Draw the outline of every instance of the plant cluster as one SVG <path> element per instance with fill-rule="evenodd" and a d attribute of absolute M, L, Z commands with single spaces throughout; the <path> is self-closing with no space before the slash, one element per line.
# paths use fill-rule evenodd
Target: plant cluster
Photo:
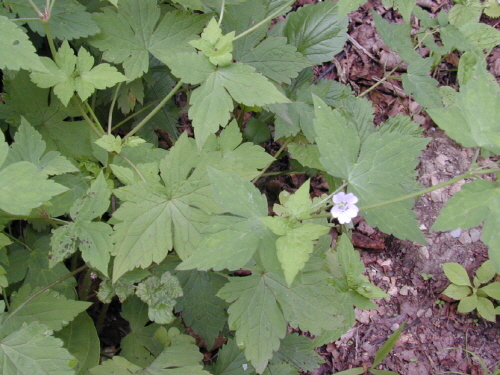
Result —
<path fill-rule="evenodd" d="M 365 3 L 348 0 L 326 1 L 293 9 L 294 0 L 0 0 L 0 66 L 3 76 L 0 145 L 0 262 L 0 366 L 4 374 L 209 374 L 294 374 L 315 369 L 321 361 L 314 348 L 337 339 L 355 322 L 353 308 L 374 309 L 371 299 L 387 297 L 363 275 L 363 264 L 350 241 L 351 218 L 358 213 L 372 226 L 400 238 L 426 244 L 412 208 L 417 196 L 466 178 L 474 178 L 447 205 L 433 227 L 437 230 L 467 228 L 484 222 L 483 240 L 490 248 L 491 268 L 500 273 L 500 247 L 497 232 L 500 204 L 497 182 L 480 178 L 500 170 L 473 164 L 467 173 L 425 190 L 415 180 L 417 159 L 430 140 L 423 138 L 420 126 L 401 114 L 375 127 L 372 103 L 346 85 L 326 80 L 315 81 L 312 66 L 331 61 L 347 42 L 348 13 Z M 375 25 L 383 40 L 409 66 L 401 78 L 404 88 L 449 136 L 464 146 L 492 154 L 500 154 L 500 87 L 486 69 L 485 57 L 500 41 L 500 32 L 478 21 L 485 5 L 462 1 L 435 19 L 411 0 L 388 1 L 407 22 L 393 25 L 374 12 Z M 294 193 L 282 191 L 273 208 L 255 184 L 274 177 L 268 170 L 275 160 L 288 155 L 292 173 L 324 177 L 331 191 L 311 199 L 309 179 Z M 121 313 L 131 326 L 118 354 L 101 363 L 97 333 L 115 295 L 121 302 Z M 449 53 L 459 53 L 458 89 L 442 86 L 428 74 Z M 210 349 L 219 335 L 229 338 L 212 366 L 201 366 L 202 355 L 186 328 L 198 335 Z M 104 304 L 96 327 L 86 312 L 93 279 L 101 280 L 95 295 Z M 332 250 L 329 232 L 334 225 L 342 233 Z M 193 135 L 179 127 L 178 118 L 186 114 Z M 277 142 L 281 148 L 271 156 L 262 145 Z M 419 18 L 421 27 L 413 36 L 409 17 Z M 158 147 L 158 134 L 163 134 L 168 147 Z M 429 52 L 423 57 L 414 47 L 425 46 Z M 314 339 L 298 335 L 307 330 Z M 77 294 L 75 275 L 81 276 Z"/>

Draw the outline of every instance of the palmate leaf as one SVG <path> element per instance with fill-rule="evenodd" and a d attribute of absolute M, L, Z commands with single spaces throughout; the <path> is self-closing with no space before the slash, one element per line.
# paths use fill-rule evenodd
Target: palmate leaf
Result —
<path fill-rule="evenodd" d="M 314 124 L 317 136 L 316 140 L 321 156 L 320 161 L 327 172 L 333 176 L 346 180 L 349 184 L 348 190 L 360 198 L 359 206 L 375 204 L 406 195 L 419 189 L 415 180 L 416 176 L 414 170 L 417 164 L 417 158 L 429 140 L 410 135 L 406 135 L 396 132 L 375 132 L 369 135 L 361 146 L 354 127 L 345 126 L 346 122 L 337 110 L 331 110 L 322 100 L 314 97 L 316 117 Z M 400 238 L 408 239 L 422 243 L 426 243 L 425 237 L 418 228 L 415 214 L 411 209 L 414 201 L 410 199 L 404 201 L 380 207 L 362 212 L 368 223 L 387 233 L 391 233 Z"/>
<path fill-rule="evenodd" d="M 477 68 L 475 74 L 465 84 L 460 87 L 460 92 L 455 95 L 456 100 L 454 104 L 444 109 L 429 109 L 428 112 L 434 122 L 445 131 L 448 136 L 459 143 L 464 147 L 481 147 L 496 153 L 500 153 L 500 122 L 491 120 L 500 117 L 500 89 L 497 83 L 491 80 L 489 75 L 484 68 Z"/>
<path fill-rule="evenodd" d="M 230 338 L 224 346 L 220 349 L 216 363 L 213 367 L 212 372 L 215 375 L 251 375 L 255 374 L 255 371 L 246 359 L 243 351 L 236 345 L 236 341 Z M 247 366 L 245 371 L 243 366 Z"/>
<path fill-rule="evenodd" d="M 51 32 L 51 37 L 63 40 L 69 40 L 87 37 L 95 34 L 99 32 L 99 27 L 93 19 L 91 14 L 86 11 L 86 7 L 75 0 L 66 0 L 64 1 L 56 1 L 53 6 L 51 11 L 50 18 L 46 21 Z M 7 3 L 10 8 L 22 18 L 41 18 L 33 8 L 28 0 L 9 0 Z M 47 35 L 42 22 L 37 21 L 28 21 L 29 28 L 43 36 Z M 33 3 L 37 6 L 40 11 L 45 12 L 46 0 L 33 0 Z"/>
<path fill-rule="evenodd" d="M 74 375 L 75 372 L 73 368 L 76 364 L 76 359 L 63 347 L 63 342 L 59 339 L 53 337 L 46 326 L 37 322 L 32 322 L 29 324 L 25 324 L 18 330 L 5 337 L 5 335 L 0 336 L 0 366 L 3 375 L 17 375 L 21 374 L 44 375 L 48 374 L 61 375 Z"/>
<path fill-rule="evenodd" d="M 403 87 L 406 92 L 413 95 L 415 99 L 420 104 L 426 108 L 441 108 L 442 106 L 441 96 L 437 87 L 438 81 L 428 75 L 428 73 L 431 69 L 432 65 L 432 58 L 422 59 L 408 65 L 407 72 L 402 77 Z"/>
<path fill-rule="evenodd" d="M 227 315 L 225 311 L 227 304 L 216 295 L 220 288 L 227 282 L 226 278 L 214 273 L 210 274 L 205 272 L 200 272 L 193 270 L 188 272 L 181 272 L 175 273 L 182 285 L 184 295 L 178 299 L 175 310 L 178 312 L 182 311 L 182 317 L 185 324 L 202 337 L 205 342 L 208 349 L 211 349 L 217 337 L 224 327 L 227 321 Z"/>
<path fill-rule="evenodd" d="M 4 69 L 7 68 L 13 70 L 25 69 L 26 70 L 37 70 L 44 71 L 46 70 L 40 60 L 33 45 L 24 31 L 16 24 L 4 16 L 0 16 L 0 33 L 2 34 L 2 38 L 0 42 L 0 69 Z"/>
<path fill-rule="evenodd" d="M 194 47 L 188 46 L 188 41 L 194 38 L 203 28 L 209 16 L 176 11 L 167 12 L 160 21 L 161 11 L 155 0 L 146 0 L 138 2 L 134 0 L 120 0 L 117 8 L 104 8 L 103 13 L 95 14 L 95 18 L 102 32 L 91 38 L 90 43 L 104 52 L 103 58 L 108 61 L 116 63 L 123 63 L 125 74 L 130 81 L 141 76 L 149 70 L 149 52 L 163 63 L 171 54 L 186 51 L 192 51 Z"/>
<path fill-rule="evenodd" d="M 314 342 L 308 337 L 299 335 L 298 333 L 287 334 L 282 341 L 279 349 L 276 354 L 276 357 L 285 362 L 292 364 L 297 369 L 299 369 L 304 372 L 316 370 L 323 362 L 323 358 L 316 352 Z"/>
<path fill-rule="evenodd" d="M 478 225 L 484 221 L 482 233 L 482 241 L 489 246 L 489 258 L 492 261 L 497 273 L 500 273 L 500 253 L 499 249 L 500 241 L 500 237 L 497 229 L 500 224 L 498 217 L 495 213 L 500 207 L 500 189 L 492 182 L 480 179 L 462 186 L 461 190 L 452 197 L 441 211 L 438 218 L 432 227 L 433 230 L 447 230 L 459 228 L 466 229 Z"/>

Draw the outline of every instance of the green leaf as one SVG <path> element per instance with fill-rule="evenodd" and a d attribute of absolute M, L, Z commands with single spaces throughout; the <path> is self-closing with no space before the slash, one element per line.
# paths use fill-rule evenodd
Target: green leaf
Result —
<path fill-rule="evenodd" d="M 136 295 L 144 302 L 148 304 L 149 308 L 148 313 L 149 319 L 159 324 L 166 324 L 171 323 L 174 319 L 172 311 L 176 303 L 175 299 L 182 296 L 183 292 L 178 279 L 170 274 L 170 272 L 165 272 L 161 277 L 151 276 L 143 282 L 138 284 L 136 291 Z"/>
<path fill-rule="evenodd" d="M 405 325 L 405 323 L 403 323 L 384 343 L 377 351 L 373 362 L 372 367 L 375 367 L 379 365 L 382 361 L 390 352 L 396 344 L 398 340 Z"/>
<path fill-rule="evenodd" d="M 289 15 L 283 31 L 284 36 L 288 37 L 288 42 L 297 47 L 297 51 L 301 53 L 315 65 L 321 64 L 323 62 L 332 60 L 333 56 L 342 51 L 344 44 L 347 39 L 347 18 L 339 19 L 337 13 L 337 5 L 332 2 L 322 2 L 314 5 L 305 5 Z"/>
<path fill-rule="evenodd" d="M 101 64 L 93 68 L 94 62 L 94 57 L 83 48 L 80 49 L 77 57 L 75 55 L 68 42 L 64 41 L 61 47 L 57 52 L 55 56 L 55 62 L 49 58 L 43 57 L 41 62 L 45 65 L 47 73 L 43 72 L 32 72 L 31 78 L 39 87 L 44 88 L 54 87 L 54 92 L 66 107 L 76 90 L 81 100 L 85 100 L 94 93 L 95 89 L 103 89 L 114 86 L 117 83 L 126 80 L 125 76 L 118 72 L 116 68 L 109 66 L 109 64 Z"/>
<path fill-rule="evenodd" d="M 416 0 L 383 0 L 384 7 L 385 6 L 392 7 L 395 9 L 399 10 L 399 11 L 403 18 L 406 22 L 410 22 L 410 17 L 416 3 Z"/>
<path fill-rule="evenodd" d="M 56 38 L 60 40 L 69 40 L 88 37 L 99 32 L 99 27 L 93 19 L 91 14 L 86 11 L 86 7 L 75 0 L 66 0 L 64 1 L 56 1 L 51 8 L 50 17 L 45 21 L 48 26 L 52 38 Z M 28 0 L 9 0 L 9 7 L 22 18 L 41 18 L 33 8 Z M 44 26 L 41 21 L 28 21 L 29 27 L 42 36 L 47 35 Z M 46 2 L 43 0 L 33 0 L 33 2 L 41 11 L 45 11 Z"/>
<path fill-rule="evenodd" d="M 324 169 L 323 165 L 319 162 L 320 154 L 317 145 L 304 145 L 296 143 L 290 143 L 288 146 L 288 150 L 293 159 L 295 159 L 302 165 L 306 167 L 322 170 Z"/>
<path fill-rule="evenodd" d="M 403 23 L 397 24 L 388 22 L 375 12 L 371 12 L 374 19 L 377 31 L 384 42 L 390 49 L 399 54 L 403 60 L 409 63 L 417 62 L 423 58 L 414 50 L 414 48 L 411 39 L 411 23 Z"/>
<path fill-rule="evenodd" d="M 492 261 L 490 260 L 486 260 L 476 271 L 476 277 L 479 279 L 480 283 L 486 283 L 490 281 L 495 276 L 496 272 Z"/>
<path fill-rule="evenodd" d="M 279 215 L 288 217 L 292 220 L 304 220 L 310 218 L 310 210 L 312 203 L 310 196 L 310 180 L 306 180 L 295 193 L 289 196 L 285 202 L 283 202 L 283 212 Z"/>
<path fill-rule="evenodd" d="M 287 283 L 290 286 L 298 273 L 304 266 L 313 250 L 314 242 L 321 236 L 329 231 L 328 227 L 321 225 L 309 223 L 302 223 L 295 228 L 288 230 L 284 236 L 279 237 L 276 241 L 277 255 L 282 267 Z"/>
<path fill-rule="evenodd" d="M 51 249 L 49 257 L 51 265 L 54 265 L 70 257 L 76 251 L 78 238 L 77 233 L 77 227 L 73 222 L 68 224 L 52 230 L 51 245 Z"/>
<path fill-rule="evenodd" d="M 212 371 L 214 375 L 244 375 L 248 374 L 250 375 L 256 372 L 251 368 L 251 364 L 248 364 L 243 351 L 237 347 L 235 340 L 230 338 L 224 346 L 220 349 L 218 357 L 216 362 L 213 367 Z M 244 365 L 249 366 L 245 371 Z"/>
<path fill-rule="evenodd" d="M 125 375 L 136 374 L 143 369 L 142 368 L 130 362 L 124 358 L 119 356 L 115 356 L 110 360 L 104 361 L 102 364 L 91 369 L 90 372 L 93 375 Z"/>
<path fill-rule="evenodd" d="M 233 49 L 232 41 L 236 33 L 233 31 L 223 36 L 222 31 L 214 18 L 212 18 L 203 32 L 200 39 L 190 41 L 189 44 L 203 52 L 205 56 L 209 58 L 210 62 L 214 65 L 219 65 L 223 66 L 231 64 L 232 59 L 232 55 L 231 53 Z"/>
<path fill-rule="evenodd" d="M 25 161 L 29 162 L 37 166 L 39 171 L 43 171 L 48 175 L 55 175 L 72 172 L 78 172 L 77 168 L 57 151 L 50 151 L 46 153 L 46 143 L 42 139 L 41 135 L 23 118 L 21 118 L 21 123 L 14 137 L 15 142 L 11 147 L 6 163 L 6 165 L 12 164 L 16 162 Z"/>
<path fill-rule="evenodd" d="M 296 47 L 286 43 L 288 41 L 283 37 L 272 37 L 266 39 L 250 51 L 242 55 L 238 61 L 253 66 L 257 72 L 262 74 L 278 83 L 285 83 L 290 84 L 292 78 L 296 78 L 301 70 L 311 65 L 311 64 L 301 53 L 297 52 Z"/>
<path fill-rule="evenodd" d="M 483 50 L 487 50 L 490 51 L 500 43 L 500 32 L 493 27 L 483 23 L 467 23 L 459 28 L 460 32 L 465 36 L 466 40 L 470 42 L 477 50 L 478 57 L 483 58 Z"/>
<path fill-rule="evenodd" d="M 495 309 L 493 304 L 489 299 L 481 297 L 477 297 L 477 310 L 479 315 L 485 319 L 491 322 L 496 322 Z"/>
<path fill-rule="evenodd" d="M 338 375 L 358 375 L 365 374 L 365 369 L 362 367 L 355 367 L 357 368 L 353 368 L 346 370 L 335 373 Z"/>
<path fill-rule="evenodd" d="M 0 51 L 3 51 L 0 55 L 0 69 L 20 70 L 18 69 L 46 71 L 46 69 L 41 62 L 39 57 L 36 53 L 36 50 L 26 34 L 22 29 L 13 22 L 4 16 L 0 16 L 0 32 L 3 36 L 0 42 Z"/>
<path fill-rule="evenodd" d="M 390 200 L 418 190 L 420 186 L 415 182 L 416 176 L 414 169 L 417 164 L 417 158 L 429 140 L 396 133 L 383 133 L 377 132 L 370 134 L 360 148 L 360 141 L 353 126 L 347 128 L 345 119 L 335 110 L 331 110 L 322 100 L 314 97 L 316 117 L 314 124 L 317 137 L 316 141 L 321 155 L 320 161 L 327 172 L 333 176 L 348 180 L 350 193 L 352 192 L 360 199 L 359 206 L 370 205 Z M 376 226 L 386 233 L 391 233 L 400 238 L 405 238 L 426 244 L 426 239 L 418 228 L 415 214 L 411 210 L 414 201 L 410 199 L 405 201 L 361 211 L 370 225 Z"/>
<path fill-rule="evenodd" d="M 3 334 L 9 334 L 21 328 L 24 323 L 38 322 L 45 325 L 52 330 L 59 331 L 79 314 L 87 309 L 92 304 L 87 302 L 67 300 L 64 296 L 54 291 L 47 290 L 31 298 L 31 289 L 28 285 L 24 285 L 13 299 L 7 316 L 3 319 L 2 330 Z"/>
<path fill-rule="evenodd" d="M 460 264 L 456 263 L 445 263 L 441 266 L 443 266 L 443 270 L 448 279 L 453 283 L 457 285 L 471 286 L 469 277 L 465 269 Z"/>
<path fill-rule="evenodd" d="M 459 143 L 464 147 L 481 147 L 493 152 L 496 154 L 500 152 L 500 123 L 490 120 L 500 116 L 500 98 L 499 94 L 500 90 L 499 85 L 491 80 L 488 73 L 483 69 L 477 69 L 475 75 L 468 80 L 466 84 L 461 86 L 460 92 L 456 94 L 456 100 L 455 104 L 444 109 L 429 109 L 428 112 L 434 122 L 445 131 L 448 136 Z"/>
<path fill-rule="evenodd" d="M 112 235 L 113 231 L 110 225 L 103 222 L 87 222 L 84 221 L 75 223 L 76 234 L 79 242 L 79 248 L 82 253 L 82 258 L 91 265 L 90 266 L 100 271 L 103 275 L 108 276 L 108 267 L 110 260 L 110 254 L 113 250 Z"/>
<path fill-rule="evenodd" d="M 129 323 L 131 331 L 121 340 L 121 349 L 120 355 L 124 357 L 128 360 L 137 365 L 143 367 L 147 366 L 163 351 L 164 347 L 154 335 L 160 326 L 155 323 L 149 324 L 148 310 L 148 306 L 135 296 L 130 296 L 122 305 L 122 309 L 121 316 L 126 319 Z"/>
<path fill-rule="evenodd" d="M 495 282 L 492 283 L 485 286 L 479 289 L 481 290 L 487 294 L 488 296 L 493 298 L 497 300 L 500 300 L 500 282 L 495 281 Z"/>
<path fill-rule="evenodd" d="M 461 300 L 463 299 L 471 294 L 471 288 L 468 286 L 452 284 L 450 284 L 442 293 L 449 297 L 454 299 L 457 300 Z"/>
<path fill-rule="evenodd" d="M 406 93 L 413 95 L 417 102 L 427 109 L 428 108 L 441 108 L 442 106 L 441 96 L 437 87 L 438 81 L 426 74 L 431 70 L 433 59 L 431 58 L 419 60 L 408 65 L 407 72 L 402 77 L 403 87 Z"/>
<path fill-rule="evenodd" d="M 477 308 L 478 303 L 478 299 L 476 294 L 472 294 L 472 295 L 466 297 L 461 300 L 458 305 L 457 310 L 459 312 L 464 314 L 469 313 L 475 309 Z"/>
<path fill-rule="evenodd" d="M 149 53 L 164 63 L 168 63 L 168 58 L 172 53 L 185 52 L 194 50 L 187 43 L 202 30 L 209 16 L 177 11 L 169 11 L 161 18 L 161 11 L 155 0 L 146 0 L 139 2 L 132 0 L 121 0 L 117 8 L 104 8 L 103 13 L 97 13 L 93 16 L 101 29 L 100 33 L 88 41 L 103 52 L 103 59 L 115 63 L 122 63 L 126 76 L 130 80 L 140 77 L 149 70 Z"/>
<path fill-rule="evenodd" d="M 84 196 L 76 201 L 71 208 L 70 212 L 71 216 L 76 222 L 81 221 L 88 221 L 96 218 L 100 218 L 107 210 L 110 204 L 110 200 L 111 192 L 107 184 L 106 180 L 102 171 L 101 171 L 95 180 L 94 180 Z"/>
<path fill-rule="evenodd" d="M 500 225 L 498 217 L 495 213 L 500 208 L 500 190 L 490 181 L 480 179 L 470 183 L 464 184 L 459 192 L 452 197 L 441 211 L 439 216 L 432 227 L 433 230 L 447 230 L 459 228 L 466 229 L 478 225 L 484 221 L 484 225 L 482 233 L 482 239 L 485 244 L 489 246 L 489 257 L 492 262 L 497 273 L 500 273 L 500 253 L 497 248 L 500 243 L 500 238 L 496 229 Z"/>
<path fill-rule="evenodd" d="M 228 281 L 223 277 L 214 273 L 199 272 L 195 270 L 188 272 L 180 272 L 176 274 L 180 281 L 183 289 L 183 296 L 178 299 L 175 310 L 178 312 L 182 311 L 182 317 L 185 324 L 202 337 L 205 342 L 208 349 L 210 350 L 219 334 L 223 329 L 227 320 L 227 315 L 225 311 L 227 304 L 216 295 L 219 289 Z"/>
<path fill-rule="evenodd" d="M 21 161 L 10 165 L 0 171 L 0 208 L 9 213 L 16 215 L 28 215 L 33 208 L 40 207 L 44 201 L 48 201 L 54 196 L 63 193 L 69 189 L 64 186 L 58 184 L 51 180 L 47 180 L 47 175 L 41 171 L 33 164 L 25 161 Z M 3 134 L 0 138 L 0 142 L 2 142 Z"/>
<path fill-rule="evenodd" d="M 231 329 L 236 330 L 236 341 L 238 348 L 245 348 L 245 355 L 255 368 L 257 373 L 262 373 L 265 369 L 275 350 L 279 349 L 280 341 L 286 334 L 286 322 L 282 312 L 278 307 L 276 298 L 271 288 L 267 285 L 264 277 L 252 275 L 246 277 L 234 278 L 219 291 L 219 296 L 232 304 L 228 309 L 229 317 L 229 325 Z"/>
<path fill-rule="evenodd" d="M 25 324 L 18 330 L 5 337 L 0 340 L 0 366 L 4 375 L 16 375 L 21 374 L 44 375 L 48 374 L 67 375 L 72 375 L 76 373 L 72 368 L 76 363 L 75 358 L 69 353 L 67 349 L 62 348 L 63 342 L 51 336 L 51 332 L 45 325 L 32 321 L 29 325 Z"/>
<path fill-rule="evenodd" d="M 286 335 L 282 341 L 279 349 L 276 353 L 276 357 L 283 361 L 291 364 L 296 368 L 304 372 L 308 371 L 312 372 L 318 368 L 323 363 L 323 359 L 316 351 L 312 340 L 306 336 L 302 336 L 296 333 Z"/>
<path fill-rule="evenodd" d="M 77 365 L 74 367 L 75 375 L 85 375 L 89 374 L 89 369 L 99 364 L 100 356 L 100 344 L 94 324 L 94 323 L 87 313 L 81 313 L 67 326 L 55 334 L 55 336 L 64 342 L 64 346 L 78 361 Z"/>
<path fill-rule="evenodd" d="M 202 146 L 210 134 L 217 132 L 220 126 L 225 127 L 230 117 L 230 112 L 233 108 L 232 100 L 250 107 L 276 103 L 285 103 L 289 101 L 276 87 L 263 76 L 255 72 L 253 67 L 239 63 L 220 67 L 209 75 L 205 82 L 191 94 L 189 116 L 193 121 L 198 147 Z"/>
<path fill-rule="evenodd" d="M 346 16 L 353 11 L 357 9 L 366 3 L 366 0 L 339 0 L 338 3 L 338 16 L 341 20 L 342 19 Z"/>

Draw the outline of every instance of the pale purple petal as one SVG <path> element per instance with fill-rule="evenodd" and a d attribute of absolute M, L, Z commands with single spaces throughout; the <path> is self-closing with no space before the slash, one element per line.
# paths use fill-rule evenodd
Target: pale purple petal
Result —
<path fill-rule="evenodd" d="M 338 192 L 340 193 L 335 194 L 332 198 L 334 204 L 355 204 L 358 202 L 358 198 L 352 193 L 347 194 L 343 192 Z"/>

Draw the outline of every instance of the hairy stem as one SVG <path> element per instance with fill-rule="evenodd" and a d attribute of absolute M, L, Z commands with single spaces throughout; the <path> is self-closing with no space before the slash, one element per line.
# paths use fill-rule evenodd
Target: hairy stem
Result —
<path fill-rule="evenodd" d="M 295 3 L 295 0 L 290 0 L 285 4 L 281 7 L 279 8 L 263 20 L 253 26 L 235 37 L 233 40 L 233 42 L 251 33 L 260 27 L 276 17 L 287 8 Z"/>
<path fill-rule="evenodd" d="M 111 135 L 112 127 L 113 111 L 116 103 L 119 90 L 122 84 L 122 82 L 120 82 L 117 86 L 114 93 L 110 107 L 108 117 L 108 135 Z"/>
<path fill-rule="evenodd" d="M 166 104 L 179 89 L 182 85 L 183 83 L 181 79 L 174 87 L 161 101 L 142 121 L 138 124 L 123 138 L 122 142 L 124 142 L 126 138 L 130 137 L 131 136 L 141 129 L 142 127 L 146 125 L 149 120 L 160 111 L 162 107 Z"/>
<path fill-rule="evenodd" d="M 4 324 L 13 316 L 23 308 L 27 304 L 36 297 L 46 291 L 55 286 L 59 284 L 65 280 L 71 277 L 88 268 L 89 266 L 85 265 L 67 274 L 59 279 L 48 285 L 42 288 L 31 295 L 24 301 L 14 310 L 8 314 L 8 316 L 4 319 L 3 324 Z"/>
<path fill-rule="evenodd" d="M 140 171 L 135 165 L 135 164 L 131 162 L 128 158 L 123 155 L 119 153 L 116 154 L 121 157 L 131 166 L 141 179 L 144 183 L 148 183 L 147 182 L 146 180 Z"/>
<path fill-rule="evenodd" d="M 136 112 L 135 112 L 128 116 L 124 119 L 111 128 L 114 130 L 118 128 L 141 113 L 147 110 L 154 105 L 160 102 L 163 99 L 158 99 L 145 106 Z"/>
<path fill-rule="evenodd" d="M 90 118 L 85 111 L 85 110 L 78 99 L 74 96 L 73 96 L 72 100 L 79 110 L 81 115 L 86 121 L 94 132 L 98 137 L 100 137 L 105 134 L 104 133 L 98 129 Z"/>

